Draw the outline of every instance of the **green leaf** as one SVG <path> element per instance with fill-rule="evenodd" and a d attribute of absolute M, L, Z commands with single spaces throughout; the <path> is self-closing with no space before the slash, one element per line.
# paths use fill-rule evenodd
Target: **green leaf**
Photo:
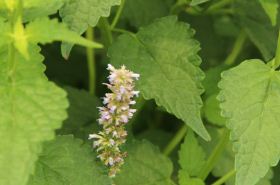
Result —
<path fill-rule="evenodd" d="M 180 170 L 179 173 L 179 185 L 204 185 L 204 183 L 201 179 L 197 178 L 190 178 L 187 172 L 188 171 Z"/>
<path fill-rule="evenodd" d="M 219 106 L 219 102 L 216 97 L 217 97 L 217 94 L 215 94 L 213 95 L 208 97 L 206 100 L 203 108 L 204 114 L 207 120 L 213 124 L 217 125 L 218 126 L 224 126 L 226 121 L 226 119 L 221 116 L 221 110 Z"/>
<path fill-rule="evenodd" d="M 270 18 L 268 16 L 259 2 L 261 0 L 252 0 L 248 1 L 240 0 L 235 0 L 234 3 L 234 7 L 238 21 L 235 21 L 238 23 L 242 26 L 252 41 L 258 48 L 262 54 L 265 60 L 269 60 L 274 57 L 275 52 L 277 43 L 278 29 L 278 28 L 272 26 Z"/>
<path fill-rule="evenodd" d="M 26 22 L 34 19 L 40 17 L 42 17 L 54 14 L 62 7 L 67 0 L 46 0 L 48 1 L 40 0 L 24 0 L 23 20 Z M 0 1 L 0 16 L 1 14 L 5 17 L 8 18 L 8 12 L 5 1 Z"/>
<path fill-rule="evenodd" d="M 55 19 L 50 20 L 50 19 L 46 17 L 46 18 L 37 19 L 34 21 L 28 24 L 26 28 L 26 33 L 28 36 L 28 40 L 33 43 L 38 43 L 45 44 L 50 43 L 54 41 L 63 41 L 71 43 L 73 43 L 81 45 L 88 47 L 96 48 L 100 48 L 103 46 L 102 45 L 87 40 L 81 37 L 76 33 L 72 31 L 69 30 L 66 25 L 60 23 Z"/>
<path fill-rule="evenodd" d="M 63 22 L 64 22 L 68 25 L 70 29 L 76 32 L 81 35 L 81 34 L 85 32 L 89 26 L 93 27 L 97 24 L 99 19 L 102 17 L 107 17 L 110 15 L 110 11 L 111 7 L 116 5 L 120 5 L 121 1 L 122 0 L 69 0 L 63 7 L 60 11 L 60 15 L 62 18 Z M 65 58 L 67 58 L 68 57 L 73 46 L 74 45 L 64 43 L 62 46 L 62 53 Z"/>
<path fill-rule="evenodd" d="M 210 138 L 201 120 L 200 109 L 202 105 L 202 101 L 200 96 L 203 91 L 201 84 L 204 75 L 199 67 L 201 60 L 197 53 L 199 49 L 199 43 L 193 39 L 194 32 L 187 24 L 178 22 L 175 16 L 160 19 L 148 26 L 142 29 L 135 35 L 125 34 L 119 37 L 117 41 L 109 48 L 109 55 L 113 64 L 117 66 L 126 65 L 129 69 L 138 73 L 141 75 L 137 88 L 140 90 L 145 99 L 154 99 L 159 106 L 163 106 L 166 110 L 181 119 L 202 137 L 208 141 Z"/>
<path fill-rule="evenodd" d="M 278 119 L 280 119 L 278 111 L 280 103 L 280 96 L 279 92 L 280 88 L 280 76 L 279 72 L 272 69 L 259 60 L 248 60 L 236 67 L 222 74 L 222 79 L 219 85 L 221 89 L 219 99 L 221 102 L 222 115 L 228 119 L 228 126 L 231 131 L 231 139 L 234 143 L 234 151 L 237 151 L 236 158 L 235 167 L 237 171 L 236 183 L 237 185 L 252 184 L 256 184 L 267 172 L 270 166 L 275 166 L 279 160 L 280 152 L 280 131 Z"/>
<path fill-rule="evenodd" d="M 10 42 L 10 40 L 8 36 L 7 38 L 8 34 L 10 34 L 12 32 L 8 23 L 4 22 L 6 21 L 0 17 L 0 40 L 1 40 L 0 44 L 0 48 L 9 44 Z"/>
<path fill-rule="evenodd" d="M 58 136 L 55 140 L 44 144 L 43 151 L 40 155 L 38 160 L 36 166 L 35 174 L 31 176 L 28 185 L 110 185 L 111 181 L 107 175 L 105 171 L 96 161 L 92 151 L 91 147 L 85 144 L 79 139 L 74 139 L 73 136 Z"/>
<path fill-rule="evenodd" d="M 192 6 L 196 6 L 209 1 L 211 0 L 192 0 L 190 4 Z"/>
<path fill-rule="evenodd" d="M 269 17 L 273 26 L 275 26 L 277 22 L 278 6 L 279 6 L 278 1 L 279 0 L 259 0 L 262 6 Z"/>
<path fill-rule="evenodd" d="M 126 0 L 126 1 L 122 15 L 122 19 L 127 20 L 130 24 L 131 25 L 138 28 L 149 24 L 157 18 L 163 17 L 169 15 L 169 8 L 168 3 L 164 0 Z"/>
<path fill-rule="evenodd" d="M 126 149 L 128 153 L 128 157 L 125 160 L 125 165 L 121 168 L 121 172 L 117 175 L 114 181 L 116 185 L 141 185 L 175 185 L 174 183 L 170 178 L 173 169 L 171 161 L 167 157 L 160 153 L 159 149 L 150 143 L 146 141 L 137 141 L 135 140 L 126 145 Z"/>
<path fill-rule="evenodd" d="M 11 64 L 7 62 L 8 54 L 7 50 L 0 52 L 0 94 L 1 98 L 0 105 L 0 139 L 0 184 L 7 185 L 25 185 L 29 175 L 34 171 L 34 165 L 38 155 L 41 151 L 41 143 L 54 138 L 54 130 L 61 127 L 63 121 L 67 116 L 66 110 L 68 106 L 65 92 L 53 83 L 48 81 L 44 74 L 45 67 L 42 63 L 43 58 L 39 53 L 38 47 L 30 47 L 30 60 L 26 60 L 16 51 L 14 60 L 16 64 L 16 68 L 11 68 Z"/>
<path fill-rule="evenodd" d="M 76 137 L 83 138 L 81 139 L 86 139 L 88 138 L 88 134 L 93 132 L 92 128 L 89 131 L 88 127 L 93 126 L 97 127 L 98 123 L 97 125 L 96 119 L 97 120 L 99 115 L 98 114 L 97 108 L 100 103 L 97 98 L 91 95 L 86 91 L 84 90 L 80 90 L 70 87 L 66 87 L 64 88 L 67 92 L 68 96 L 67 95 L 68 100 L 70 103 L 70 105 L 67 111 L 69 116 L 68 117 L 65 121 L 64 120 L 63 126 L 59 131 L 58 129 L 58 134 L 64 135 L 68 134 L 72 134 Z"/>
<path fill-rule="evenodd" d="M 199 174 L 206 161 L 205 160 L 205 154 L 203 150 L 199 144 L 194 134 L 191 130 L 189 130 L 184 140 L 184 142 L 181 146 L 181 148 L 179 152 L 179 163 L 183 171 L 185 171 L 192 177 L 197 177 Z"/>
<path fill-rule="evenodd" d="M 220 66 L 213 67 L 209 69 L 205 72 L 205 79 L 203 81 L 203 86 L 205 89 L 204 95 L 207 97 L 211 96 L 212 95 L 217 94 L 219 92 L 218 83 L 219 82 L 221 78 L 221 74 L 224 70 L 228 68 L 227 66 L 223 65 L 218 65 Z"/>

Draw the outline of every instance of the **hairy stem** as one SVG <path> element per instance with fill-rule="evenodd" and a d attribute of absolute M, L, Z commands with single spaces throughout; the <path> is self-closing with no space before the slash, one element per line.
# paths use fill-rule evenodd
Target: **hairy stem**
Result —
<path fill-rule="evenodd" d="M 277 46 L 275 59 L 272 64 L 274 69 L 278 68 L 280 65 L 280 29 L 279 31 L 278 38 L 278 42 Z"/>
<path fill-rule="evenodd" d="M 185 136 L 187 131 L 187 127 L 185 123 L 184 124 L 179 130 L 170 142 L 163 151 L 163 154 L 167 156 L 171 154 L 172 152 L 181 141 L 184 137 Z"/>
<path fill-rule="evenodd" d="M 217 161 L 227 145 L 229 140 L 229 130 L 225 129 L 219 143 L 217 145 L 214 149 L 206 162 L 205 166 L 202 169 L 199 176 L 202 180 L 205 180 L 209 174 L 212 170 Z"/>
<path fill-rule="evenodd" d="M 95 93 L 96 77 L 96 70 L 95 57 L 95 53 L 93 48 L 87 48 L 86 51 L 88 67 L 89 88 L 89 92 L 90 94 L 94 94 Z M 94 41 L 94 29 L 91 27 L 89 27 L 86 33 L 86 38 L 91 41 Z"/>
<path fill-rule="evenodd" d="M 246 40 L 246 36 L 247 38 L 245 31 L 242 30 L 238 36 L 233 46 L 233 48 L 230 54 L 226 59 L 225 62 L 226 65 L 231 65 L 235 62 L 241 51 Z"/>
<path fill-rule="evenodd" d="M 114 29 L 118 22 L 123 11 L 126 0 L 121 0 L 121 5 L 120 5 L 116 14 L 110 27 L 112 31 L 113 28 Z"/>
<path fill-rule="evenodd" d="M 222 185 L 224 183 L 236 174 L 236 171 L 234 170 L 232 170 L 226 174 L 222 177 L 212 184 L 213 185 Z"/>

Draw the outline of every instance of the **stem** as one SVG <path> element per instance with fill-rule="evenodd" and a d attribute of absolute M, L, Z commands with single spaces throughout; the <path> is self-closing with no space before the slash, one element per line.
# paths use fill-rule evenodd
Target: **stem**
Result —
<path fill-rule="evenodd" d="M 279 67 L 280 63 L 280 29 L 279 31 L 278 38 L 278 42 L 276 51 L 276 55 L 275 59 L 272 64 L 274 69 L 277 69 Z"/>
<path fill-rule="evenodd" d="M 185 123 L 179 130 L 174 137 L 163 151 L 163 154 L 167 156 L 171 154 L 172 152 L 181 141 L 184 137 L 187 131 L 187 127 Z"/>
<path fill-rule="evenodd" d="M 228 143 L 229 139 L 229 131 L 226 129 L 223 134 L 221 138 L 219 143 L 218 144 L 212 152 L 205 165 L 201 171 L 199 177 L 200 179 L 205 180 L 209 174 L 212 170 L 214 166 L 218 160 L 220 155 L 221 155 Z"/>
<path fill-rule="evenodd" d="M 129 31 L 124 29 L 115 28 L 111 30 L 114 32 L 125 34 L 128 34 L 135 35 L 135 33 Z"/>
<path fill-rule="evenodd" d="M 236 172 L 237 171 L 233 170 L 229 172 L 225 175 L 212 184 L 213 185 L 222 185 L 224 183 L 233 176 L 234 176 Z"/>
<path fill-rule="evenodd" d="M 218 9 L 222 8 L 227 5 L 231 3 L 233 1 L 231 0 L 220 0 L 219 2 L 212 5 L 206 10 L 206 13 L 209 13 L 217 10 Z"/>
<path fill-rule="evenodd" d="M 118 22 L 123 11 L 125 3 L 126 0 L 122 0 L 121 3 L 121 5 L 120 5 L 116 14 L 110 27 L 112 29 L 110 30 L 114 29 Z"/>
<path fill-rule="evenodd" d="M 245 31 L 242 30 L 238 36 L 233 46 L 233 48 L 229 56 L 226 58 L 225 63 L 227 65 L 232 65 L 235 61 L 240 53 L 244 44 L 246 40 L 246 36 L 247 38 Z"/>
<path fill-rule="evenodd" d="M 108 46 L 112 44 L 113 38 L 111 29 L 110 25 L 108 21 L 109 20 L 105 18 L 101 18 L 99 22 L 99 26 L 101 30 L 103 37 L 104 35 L 105 42 L 104 40 L 106 48 L 108 48 Z"/>
<path fill-rule="evenodd" d="M 95 76 L 96 71 L 95 58 L 95 53 L 93 48 L 86 48 L 87 60 L 88 66 L 89 84 L 89 92 L 90 94 L 94 94 L 95 92 L 96 74 Z M 94 29 L 91 27 L 89 27 L 86 33 L 86 38 L 91 41 L 94 41 Z"/>

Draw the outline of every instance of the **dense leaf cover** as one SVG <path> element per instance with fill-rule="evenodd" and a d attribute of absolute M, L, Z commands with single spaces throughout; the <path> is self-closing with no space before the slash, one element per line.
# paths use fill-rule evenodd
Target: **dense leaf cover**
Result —
<path fill-rule="evenodd" d="M 280 179 L 280 76 L 280 34 L 279 30 L 280 0 L 20 0 L 0 0 L 0 185 L 223 185 L 280 185 Z M 113 168 L 116 173 L 109 175 Z"/>

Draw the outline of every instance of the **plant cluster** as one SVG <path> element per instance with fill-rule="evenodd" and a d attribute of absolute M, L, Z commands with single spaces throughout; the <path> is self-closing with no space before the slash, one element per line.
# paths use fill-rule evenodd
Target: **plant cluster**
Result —
<path fill-rule="evenodd" d="M 0 178 L 0 185 L 223 185 L 280 185 L 280 180 L 280 75 L 279 71 L 280 61 L 280 0 L 0 0 Z"/>

